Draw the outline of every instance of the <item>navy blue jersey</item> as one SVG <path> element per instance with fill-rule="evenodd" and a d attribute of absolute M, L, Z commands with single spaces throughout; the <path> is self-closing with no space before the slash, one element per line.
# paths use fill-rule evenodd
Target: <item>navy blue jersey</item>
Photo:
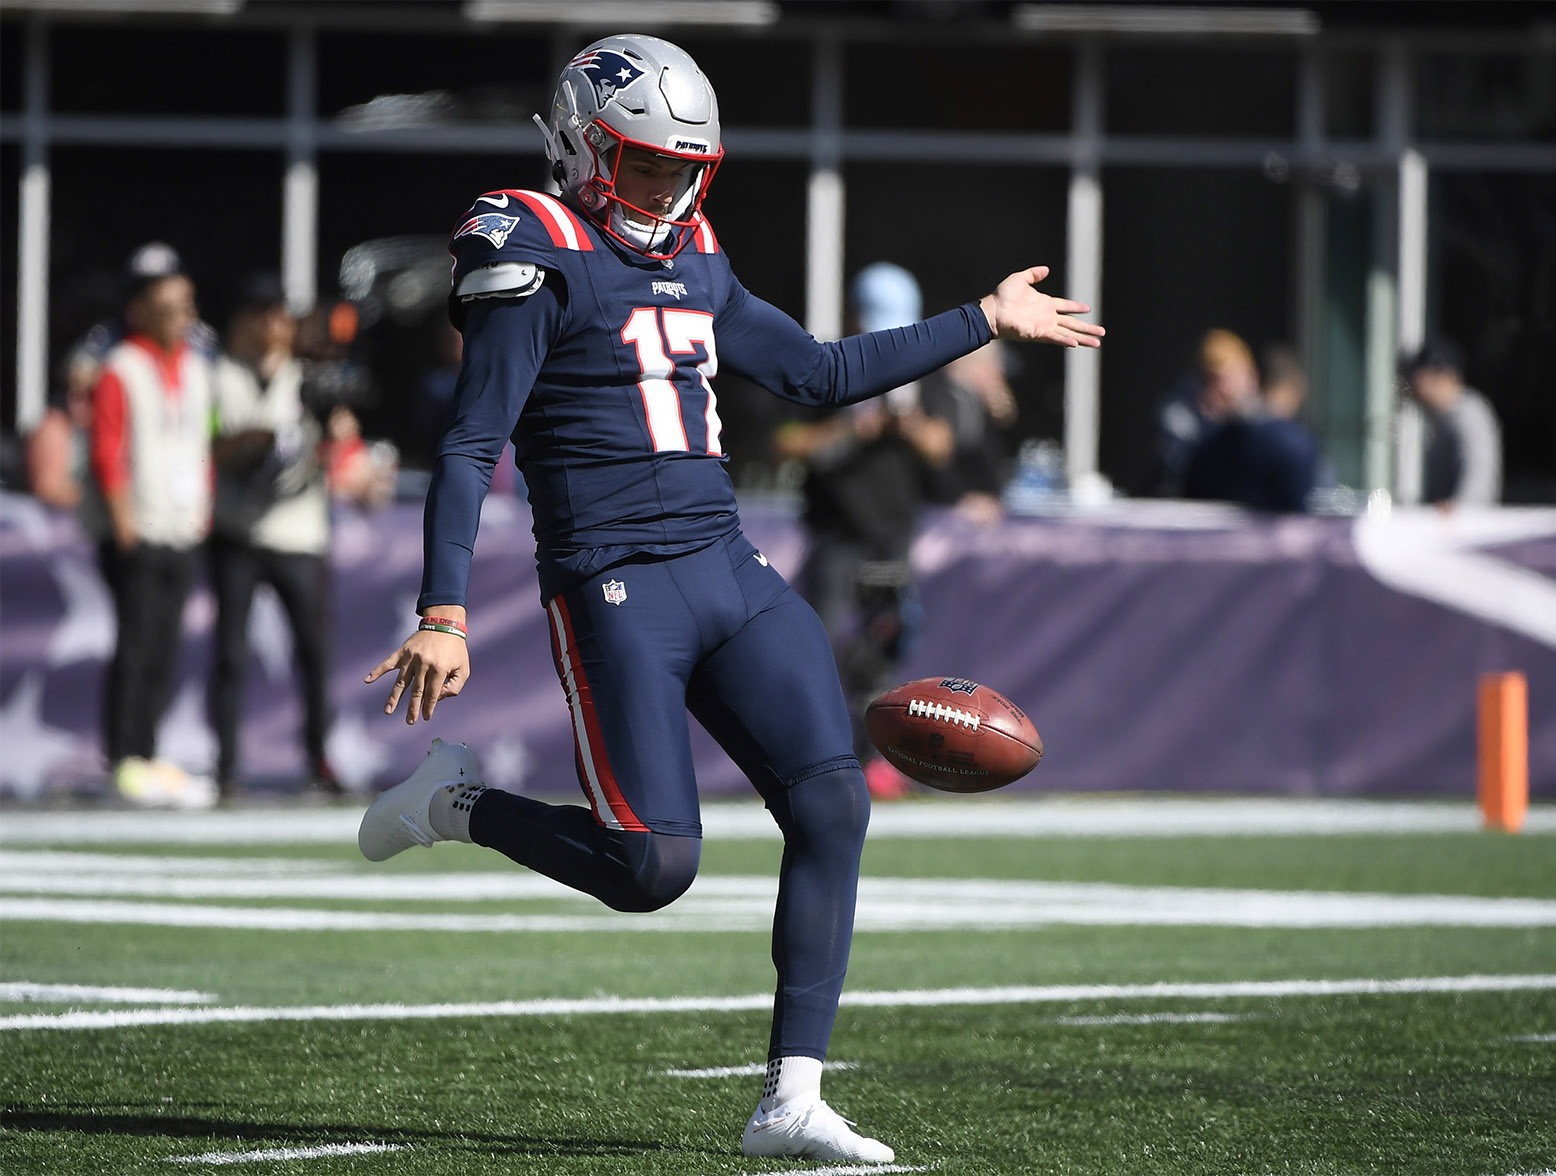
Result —
<path fill-rule="evenodd" d="M 738 528 L 735 497 L 727 471 L 713 379 L 722 363 L 788 400 L 811 405 L 850 403 L 900 386 L 989 341 L 987 318 L 973 302 L 915 325 L 824 344 L 739 284 L 708 223 L 699 217 L 692 240 L 672 262 L 647 259 L 621 246 L 560 200 L 540 193 L 506 189 L 479 197 L 451 240 L 455 286 L 484 267 L 518 262 L 543 271 L 529 294 L 454 301 L 454 318 L 466 337 L 463 363 L 429 493 L 426 517 L 426 567 L 420 604 L 463 604 L 481 500 L 506 442 L 512 438 L 531 500 L 543 599 L 634 554 L 673 555 L 703 548 Z"/>

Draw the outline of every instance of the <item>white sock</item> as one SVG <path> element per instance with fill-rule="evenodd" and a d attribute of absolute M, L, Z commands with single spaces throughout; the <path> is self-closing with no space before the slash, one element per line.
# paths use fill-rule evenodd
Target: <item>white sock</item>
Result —
<path fill-rule="evenodd" d="M 469 832 L 470 814 L 476 799 L 487 790 L 485 785 L 477 783 L 456 783 L 440 788 L 433 796 L 429 809 L 429 820 L 438 836 L 446 840 L 473 841 Z"/>
<path fill-rule="evenodd" d="M 770 1059 L 767 1065 L 763 1094 L 759 1104 L 759 1111 L 766 1113 L 797 1097 L 819 1098 L 823 1064 L 820 1059 L 797 1055 Z"/>

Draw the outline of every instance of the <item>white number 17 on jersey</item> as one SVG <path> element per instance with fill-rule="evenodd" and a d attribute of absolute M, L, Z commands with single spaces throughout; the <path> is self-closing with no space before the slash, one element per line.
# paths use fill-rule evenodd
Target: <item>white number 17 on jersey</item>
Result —
<path fill-rule="evenodd" d="M 639 307 L 632 312 L 621 332 L 622 341 L 635 347 L 642 378 L 639 384 L 653 447 L 656 452 L 684 451 L 689 449 L 680 395 L 671 378 L 675 367 L 673 356 L 695 354 L 697 343 L 703 346 L 707 358 L 695 365 L 707 397 L 705 414 L 708 454 L 720 455 L 721 423 L 716 410 L 716 399 L 709 379 L 718 373 L 712 313 L 663 307 Z"/>

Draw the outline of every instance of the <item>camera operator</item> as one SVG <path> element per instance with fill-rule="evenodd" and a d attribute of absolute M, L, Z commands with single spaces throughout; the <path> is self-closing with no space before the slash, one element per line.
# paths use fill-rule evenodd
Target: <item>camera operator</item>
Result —
<path fill-rule="evenodd" d="M 328 690 L 331 586 L 329 561 L 331 489 L 354 501 L 382 502 L 392 484 L 364 448 L 348 401 L 357 389 L 344 365 L 328 358 L 323 364 L 297 358 L 297 323 L 287 307 L 280 281 L 272 275 L 254 275 L 243 282 L 235 301 L 222 354 L 215 367 L 213 456 L 216 464 L 216 491 L 211 548 L 213 580 L 218 608 L 211 700 L 212 722 L 218 741 L 217 782 L 219 799 L 229 804 L 239 796 L 239 739 L 243 691 L 249 661 L 248 624 L 255 589 L 263 582 L 273 586 L 289 619 L 304 702 L 308 781 L 314 789 L 335 797 L 344 792 L 325 755 L 330 713 Z"/>
<path fill-rule="evenodd" d="M 868 701 L 891 685 L 922 628 L 922 610 L 908 564 L 908 553 L 935 474 L 949 463 L 956 442 L 950 423 L 925 411 L 917 382 L 892 390 L 880 398 L 848 406 L 820 420 L 786 423 L 774 435 L 775 456 L 804 463 L 803 500 L 808 543 L 798 585 L 829 631 L 854 723 L 856 747 L 872 797 L 893 800 L 907 794 L 908 781 L 874 750 L 863 727 Z M 917 321 L 921 305 L 918 283 L 908 271 L 889 263 L 876 263 L 858 273 L 849 291 L 853 324 L 863 331 L 881 330 Z"/>

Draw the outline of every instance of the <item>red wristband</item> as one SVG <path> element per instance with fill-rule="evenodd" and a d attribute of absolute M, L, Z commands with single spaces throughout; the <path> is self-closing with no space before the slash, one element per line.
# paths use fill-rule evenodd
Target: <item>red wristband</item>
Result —
<path fill-rule="evenodd" d="M 461 633 L 466 633 L 467 629 L 464 623 L 448 618 L 427 616 L 421 618 L 419 623 L 450 627 L 456 629 Z"/>

